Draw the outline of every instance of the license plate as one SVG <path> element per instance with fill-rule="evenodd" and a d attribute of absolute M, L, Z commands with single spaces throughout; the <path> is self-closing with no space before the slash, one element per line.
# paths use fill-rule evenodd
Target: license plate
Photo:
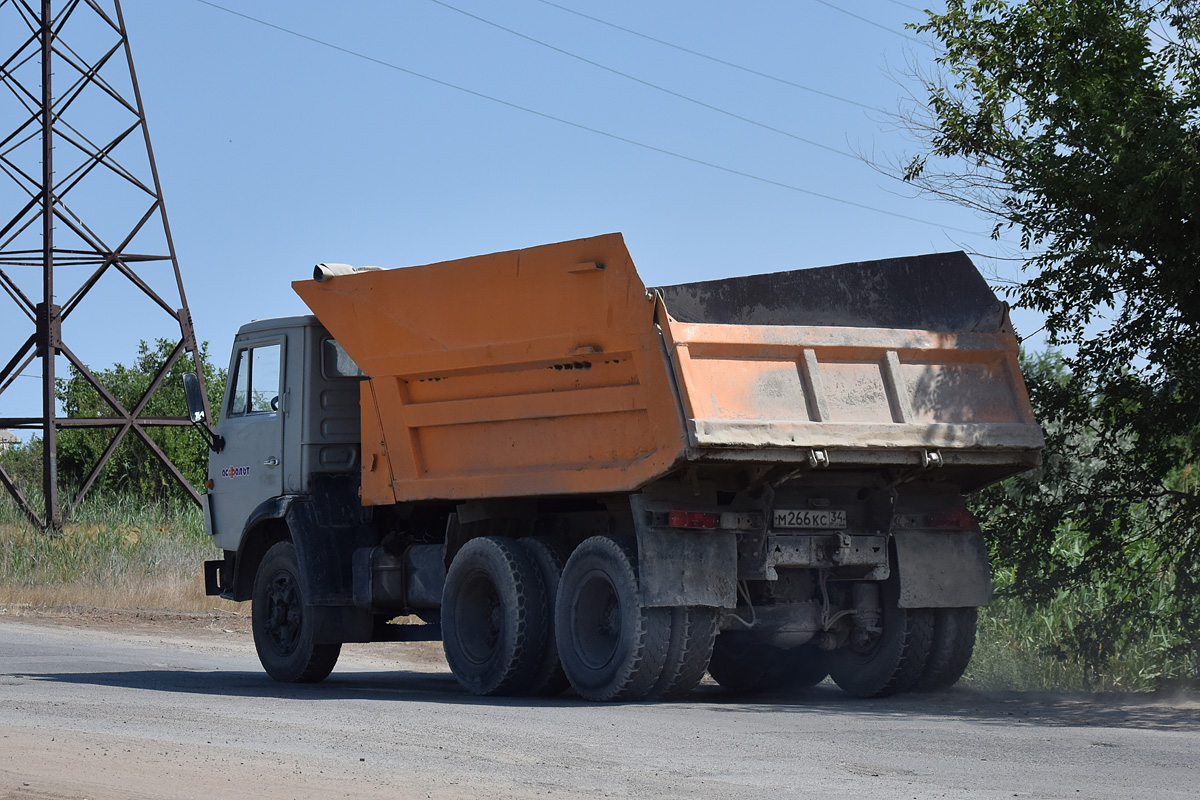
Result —
<path fill-rule="evenodd" d="M 807 509 L 803 510 L 777 509 L 773 511 L 773 528 L 790 528 L 836 530 L 846 529 L 846 510 L 824 509 Z"/>

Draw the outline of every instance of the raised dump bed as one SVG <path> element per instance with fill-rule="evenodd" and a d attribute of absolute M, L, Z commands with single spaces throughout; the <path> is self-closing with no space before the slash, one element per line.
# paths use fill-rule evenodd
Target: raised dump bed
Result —
<path fill-rule="evenodd" d="M 1018 345 L 1004 303 L 998 301 L 964 253 L 931 255 L 646 289 L 619 234 L 609 235 L 410 268 L 372 271 L 293 283 L 293 287 L 368 377 L 362 384 L 362 502 L 377 505 L 416 500 L 596 494 L 634 491 L 690 463 L 736 461 L 831 468 L 888 466 L 941 467 L 965 491 L 1035 465 L 1042 442 L 1017 364 Z"/>

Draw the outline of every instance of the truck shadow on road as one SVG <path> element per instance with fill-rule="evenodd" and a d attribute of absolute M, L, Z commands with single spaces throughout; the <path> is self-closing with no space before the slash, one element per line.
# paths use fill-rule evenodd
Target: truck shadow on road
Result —
<path fill-rule="evenodd" d="M 790 715 L 830 714 L 896 718 L 945 718 L 1011 726 L 1126 728 L 1200 732 L 1200 697 L 1196 693 L 1156 694 L 1115 694 L 990 692 L 958 688 L 935 694 L 913 694 L 870 700 L 850 698 L 828 682 L 794 694 L 747 697 L 732 695 L 707 682 L 682 702 L 633 704 L 653 713 L 681 712 Z M 259 672 L 162 670 L 28 674 L 12 676 L 29 680 L 136 690 L 185 693 L 229 697 L 266 697 L 300 702 L 338 700 L 435 703 L 453 705 L 542 708 L 596 707 L 571 694 L 558 697 L 475 697 L 464 691 L 448 672 L 390 671 L 336 673 L 320 684 L 278 684 Z"/>

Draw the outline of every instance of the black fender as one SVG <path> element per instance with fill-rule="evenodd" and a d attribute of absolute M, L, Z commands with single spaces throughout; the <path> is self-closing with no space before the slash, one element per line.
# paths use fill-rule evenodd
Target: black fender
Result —
<path fill-rule="evenodd" d="M 374 621 L 370 609 L 356 608 L 353 597 L 353 555 L 356 550 L 377 544 L 377 536 L 367 525 L 335 523 L 351 522 L 329 514 L 321 496 L 296 496 L 287 506 L 284 519 L 297 553 L 301 585 L 315 619 L 314 639 L 318 643 L 334 643 L 360 641 L 371 641 Z"/>
<path fill-rule="evenodd" d="M 251 599 L 254 581 L 260 563 L 267 550 L 277 542 L 285 541 L 290 537 L 284 520 L 292 503 L 296 500 L 296 495 L 285 495 L 268 499 L 261 503 L 251 512 L 244 527 L 229 575 L 232 579 L 227 598 L 239 602 Z"/>
<path fill-rule="evenodd" d="M 356 548 L 375 544 L 374 537 L 366 526 L 346 523 L 350 520 L 329 514 L 322 496 L 282 495 L 265 501 L 255 508 L 247 520 L 232 569 L 233 584 L 230 588 L 230 599 L 242 601 L 251 599 L 258 568 L 267 550 L 276 543 L 290 540 L 296 549 L 301 587 L 315 622 L 314 637 L 317 643 L 334 643 L 371 640 L 373 621 L 370 611 L 357 608 L 353 605 L 352 555 Z"/>

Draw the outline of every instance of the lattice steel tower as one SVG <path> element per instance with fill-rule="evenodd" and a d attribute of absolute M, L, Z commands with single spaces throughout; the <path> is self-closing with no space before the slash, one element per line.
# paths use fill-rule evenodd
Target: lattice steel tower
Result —
<path fill-rule="evenodd" d="M 0 467 L 0 481 L 35 524 L 59 528 L 89 490 L 122 440 L 131 433 L 142 440 L 198 503 L 199 495 L 147 432 L 147 427 L 189 425 L 182 407 L 177 417 L 143 415 L 173 365 L 188 353 L 203 381 L 203 373 L 168 221 L 119 0 L 0 0 L 0 55 L 10 53 L 0 65 L 0 168 L 12 183 L 0 178 L 0 415 L 0 428 L 39 430 L 43 441 L 44 516 Z M 117 329 L 151 330 L 165 324 L 174 347 L 138 402 L 124 405 L 84 362 L 80 353 Z M 114 437 L 73 498 L 62 504 L 58 474 L 58 432 L 67 428 L 107 428 Z M 108 407 L 100 416 L 73 418 L 60 415 L 56 404 L 56 361 L 71 365 L 96 391 Z M 36 397 L 22 377 L 40 383 L 41 414 L 13 415 L 9 409 L 26 394 L 36 409 Z M 63 323 L 74 317 L 65 337 Z"/>

